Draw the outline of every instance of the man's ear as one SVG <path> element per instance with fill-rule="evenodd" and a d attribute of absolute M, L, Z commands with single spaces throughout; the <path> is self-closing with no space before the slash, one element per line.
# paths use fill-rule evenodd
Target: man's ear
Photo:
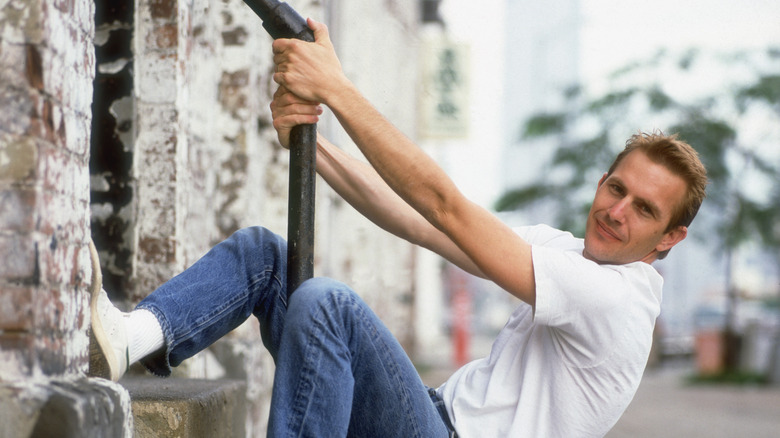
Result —
<path fill-rule="evenodd" d="M 667 232 L 655 248 L 658 252 L 662 252 L 670 249 L 674 246 L 681 241 L 686 238 L 687 234 L 687 227 L 681 225 Z"/>
<path fill-rule="evenodd" d="M 598 183 L 597 188 L 600 188 L 603 183 L 607 178 L 608 177 L 608 173 L 605 172 L 602 176 Z"/>

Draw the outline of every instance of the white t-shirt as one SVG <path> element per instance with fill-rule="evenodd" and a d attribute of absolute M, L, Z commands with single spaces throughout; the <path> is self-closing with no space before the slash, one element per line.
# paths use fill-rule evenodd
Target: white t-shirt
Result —
<path fill-rule="evenodd" d="M 576 438 L 583 437 L 602 437 L 613 427 L 635 394 L 649 355 L 655 321 L 660 311 L 662 278 L 649 264 L 638 262 L 622 265 L 599 265 L 583 257 L 583 240 L 544 225 L 515 229 L 531 245 L 536 285 L 536 307 L 522 303 L 513 313 L 495 341 L 488 357 L 471 362 L 457 371 L 437 391 L 444 401 L 453 424 L 461 438 L 548 437 Z"/>

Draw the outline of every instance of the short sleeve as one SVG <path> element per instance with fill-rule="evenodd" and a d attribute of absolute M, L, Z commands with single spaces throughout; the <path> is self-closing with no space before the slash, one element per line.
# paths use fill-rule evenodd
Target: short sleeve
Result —
<path fill-rule="evenodd" d="M 536 289 L 536 298 L 533 322 L 549 327 L 556 342 L 556 348 L 571 364 L 579 366 L 592 366 L 607 358 L 623 331 L 630 323 L 636 298 L 641 303 L 642 297 L 647 290 L 638 290 L 637 286 L 643 283 L 631 280 L 634 270 L 642 268 L 629 266 L 600 265 L 584 258 L 579 252 L 565 251 L 536 245 L 532 247 Z"/>

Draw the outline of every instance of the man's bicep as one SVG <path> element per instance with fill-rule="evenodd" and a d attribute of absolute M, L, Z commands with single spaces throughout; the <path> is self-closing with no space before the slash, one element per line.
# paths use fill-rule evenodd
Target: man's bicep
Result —
<path fill-rule="evenodd" d="M 485 209 L 467 201 L 466 205 L 443 227 L 446 234 L 450 236 L 486 277 L 516 297 L 529 304 L 535 305 L 535 285 L 531 245 L 495 216 Z"/>

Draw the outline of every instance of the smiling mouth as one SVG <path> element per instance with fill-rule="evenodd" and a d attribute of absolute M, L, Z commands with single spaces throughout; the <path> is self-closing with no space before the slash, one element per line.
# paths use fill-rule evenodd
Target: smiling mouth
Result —
<path fill-rule="evenodd" d="M 612 229 L 608 227 L 599 220 L 596 220 L 597 227 L 600 231 L 600 234 L 605 235 L 605 236 L 615 240 L 620 241 L 622 240 Z"/>

